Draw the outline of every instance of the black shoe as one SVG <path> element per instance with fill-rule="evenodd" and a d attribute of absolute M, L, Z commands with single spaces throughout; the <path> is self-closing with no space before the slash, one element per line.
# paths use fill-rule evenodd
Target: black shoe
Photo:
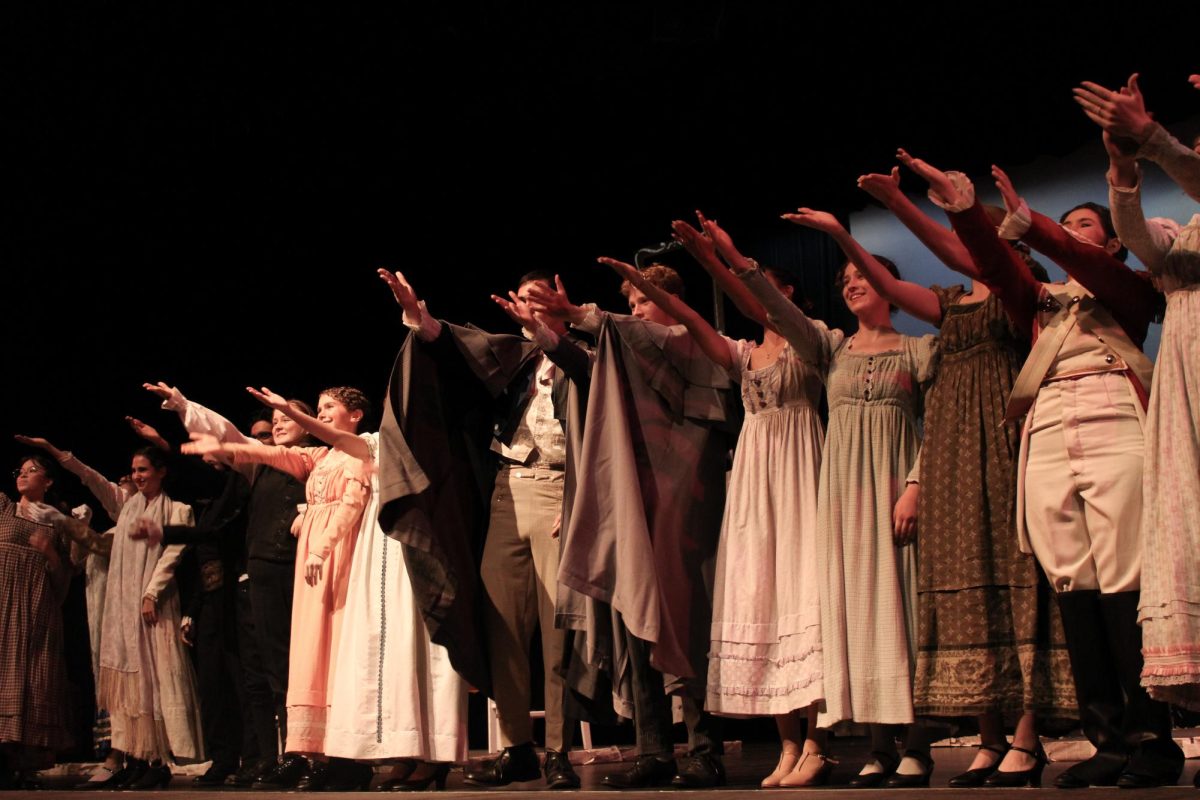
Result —
<path fill-rule="evenodd" d="M 309 768 L 307 760 L 301 756 L 293 754 L 284 756 L 277 764 L 255 780 L 252 785 L 253 790 L 264 790 L 277 791 L 294 789 L 299 781 L 308 774 Z"/>
<path fill-rule="evenodd" d="M 170 768 L 163 763 L 157 766 L 148 766 L 137 779 L 126 784 L 124 788 L 130 791 L 142 791 L 158 789 L 167 789 L 173 777 Z"/>
<path fill-rule="evenodd" d="M 609 774 L 602 779 L 602 785 L 610 788 L 621 789 L 638 789 L 669 785 L 676 776 L 676 764 L 674 759 L 662 760 L 654 756 L 639 756 L 631 767 L 623 771 Z"/>
<path fill-rule="evenodd" d="M 126 790 L 130 788 L 132 784 L 138 781 L 149 770 L 149 763 L 143 760 L 128 758 L 126 764 L 126 768 L 122 770 L 123 776 L 122 780 L 114 784 L 111 788 L 118 790 Z"/>
<path fill-rule="evenodd" d="M 951 778 L 948 782 L 948 786 L 954 788 L 971 788 L 983 786 L 986 780 L 997 771 L 1007 752 L 1008 748 L 991 745 L 980 744 L 978 750 L 987 750 L 998 755 L 997 759 L 990 765 L 985 767 L 969 769 L 962 773 Z"/>
<path fill-rule="evenodd" d="M 192 784 L 197 788 L 208 788 L 223 785 L 228 777 L 235 773 L 236 768 L 229 765 L 213 763 L 207 771 L 201 775 L 196 777 L 192 780 Z"/>
<path fill-rule="evenodd" d="M 677 765 L 677 773 L 671 781 L 672 786 L 691 789 L 718 787 L 724 785 L 726 776 L 724 768 L 720 758 L 707 752 L 691 753 Z"/>
<path fill-rule="evenodd" d="M 310 792 L 325 791 L 332 776 L 333 766 L 330 761 L 310 760 L 308 766 L 308 770 L 296 783 L 295 790 L 299 792 Z"/>
<path fill-rule="evenodd" d="M 1040 742 L 1034 751 L 1014 745 L 1011 749 L 1025 753 L 1036 759 L 1033 767 L 1024 770 L 1002 771 L 998 769 L 984 782 L 983 786 L 992 787 L 1019 788 L 1017 787 L 1040 788 L 1042 775 L 1047 764 L 1048 759 Z"/>
<path fill-rule="evenodd" d="M 547 789 L 553 790 L 566 789 L 578 789 L 581 785 L 580 779 L 573 768 L 566 752 L 547 749 L 545 753 L 545 759 L 543 768 Z"/>
<path fill-rule="evenodd" d="M 438 764 L 433 772 L 423 778 L 411 779 L 399 782 L 399 784 L 390 790 L 394 791 L 417 792 L 428 791 L 431 785 L 435 785 L 437 790 L 444 790 L 450 769 L 450 764 Z"/>
<path fill-rule="evenodd" d="M 374 778 L 374 770 L 370 765 L 345 759 L 336 758 L 331 761 L 330 775 L 327 780 L 325 789 L 329 791 L 347 792 L 352 791 L 367 791 Z"/>
<path fill-rule="evenodd" d="M 1076 764 L 1059 774 L 1055 781 L 1056 788 L 1069 789 L 1080 789 L 1092 786 L 1115 786 L 1126 767 L 1128 759 L 1122 752 L 1098 751 L 1094 756 Z"/>
<path fill-rule="evenodd" d="M 465 780 L 470 784 L 486 786 L 502 786 L 514 782 L 522 782 L 536 780 L 541 777 L 541 771 L 537 756 L 531 743 L 504 748 L 496 758 L 486 761 L 477 769 L 466 771 Z"/>
<path fill-rule="evenodd" d="M 874 751 L 870 754 L 884 767 L 881 771 L 868 773 L 858 773 L 848 783 L 849 788 L 876 788 L 882 786 L 892 776 L 899 764 L 900 759 L 898 754 L 878 751 Z"/>
<path fill-rule="evenodd" d="M 128 778 L 127 767 L 120 767 L 115 772 L 111 772 L 107 778 L 95 781 L 91 780 L 74 786 L 74 789 L 87 791 L 98 790 L 108 790 L 113 789 Z"/>
<path fill-rule="evenodd" d="M 895 772 L 882 784 L 887 788 L 923 788 L 929 786 L 935 763 L 929 755 L 921 751 L 907 750 L 903 756 L 914 758 L 922 763 L 924 767 L 924 772 L 917 774 L 903 774 Z"/>
<path fill-rule="evenodd" d="M 238 787 L 249 787 L 259 778 L 275 767 L 276 763 L 275 758 L 266 758 L 246 761 L 239 770 L 228 776 L 225 781 L 226 785 Z"/>

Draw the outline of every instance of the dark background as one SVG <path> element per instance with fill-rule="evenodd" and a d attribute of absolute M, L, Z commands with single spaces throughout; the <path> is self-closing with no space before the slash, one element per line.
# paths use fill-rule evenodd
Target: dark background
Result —
<path fill-rule="evenodd" d="M 325 7 L 94 3 L 65 8 L 41 4 L 3 10 L 5 127 L 10 143 L 0 176 L 5 234 L 0 238 L 6 359 L 0 454 L 8 464 L 20 454 L 9 433 L 43 435 L 115 477 L 137 442 L 121 420 L 132 413 L 177 434 L 140 383 L 162 379 L 240 422 L 257 408 L 241 387 L 261 384 L 312 401 L 322 386 L 355 383 L 379 400 L 403 331 L 396 306 L 373 271 L 381 264 L 404 270 L 436 315 L 500 330 L 511 325 L 487 299 L 532 267 L 561 271 L 575 298 L 620 308 L 614 277 L 593 264 L 599 254 L 631 258 L 635 249 L 667 239 L 669 221 L 701 208 L 724 223 L 747 253 L 795 267 L 807 252 L 803 281 L 821 315 L 839 320 L 828 274 L 834 257 L 824 238 L 779 221 L 778 214 L 803 203 L 845 214 L 869 201 L 853 184 L 860 172 L 888 169 L 900 144 L 942 165 L 979 173 L 993 160 L 1010 166 L 1073 149 L 1099 135 L 1071 100 L 1070 87 L 1087 78 L 1114 86 L 1139 69 L 1149 104 L 1166 123 L 1197 113 L 1200 96 L 1184 79 L 1200 69 L 1193 22 L 1159 7 L 1151 24 L 1107 16 L 1100 5 L 1022 13 L 999 5 L 776 5 L 733 2 L 400 4 L 381 12 Z M 709 310 L 704 275 L 686 267 L 692 300 Z"/>

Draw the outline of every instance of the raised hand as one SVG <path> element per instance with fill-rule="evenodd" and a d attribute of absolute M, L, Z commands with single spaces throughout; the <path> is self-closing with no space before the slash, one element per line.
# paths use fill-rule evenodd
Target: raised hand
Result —
<path fill-rule="evenodd" d="M 1200 74 L 1193 74 L 1189 75 L 1188 79 L 1194 88 L 1200 90 Z"/>
<path fill-rule="evenodd" d="M 523 300 L 514 292 L 509 291 L 509 300 L 493 294 L 491 298 L 501 307 L 510 318 L 523 328 L 531 333 L 536 333 L 539 324 L 529 304 Z"/>
<path fill-rule="evenodd" d="M 1007 212 L 1011 214 L 1015 212 L 1021 204 L 1021 198 L 1008 175 L 1001 169 L 997 166 L 993 164 L 991 172 L 1001 196 Z"/>
<path fill-rule="evenodd" d="M 644 277 L 638 269 L 632 265 L 609 257 L 598 257 L 597 262 L 608 266 L 614 270 L 619 276 L 644 292 L 646 284 Z"/>
<path fill-rule="evenodd" d="M 44 438 L 21 435 L 15 435 L 14 439 L 18 442 L 24 445 L 33 447 L 47 451 L 52 455 L 58 458 L 61 451 Z"/>
<path fill-rule="evenodd" d="M 200 456 L 224 452 L 224 446 L 218 438 L 210 434 L 196 433 L 190 434 L 191 442 L 183 444 L 180 449 L 183 454 Z"/>
<path fill-rule="evenodd" d="M 703 263 L 706 260 L 716 259 L 716 250 L 714 242 L 703 231 L 693 227 L 683 220 L 674 220 L 671 224 L 673 239 L 683 246 L 685 250 L 697 260 Z M 705 217 L 698 210 L 696 214 L 702 226 Z"/>
<path fill-rule="evenodd" d="M 889 175 L 874 173 L 861 175 L 857 181 L 857 186 L 885 205 L 886 205 L 900 193 L 900 172 L 898 166 L 894 166 Z"/>
<path fill-rule="evenodd" d="M 165 450 L 170 450 L 169 445 L 154 427 L 132 416 L 126 416 L 125 420 L 136 434 L 158 448 Z"/>
<path fill-rule="evenodd" d="M 143 388 L 157 396 L 166 403 L 170 403 L 178 398 L 182 396 L 179 392 L 177 388 L 169 385 L 164 382 L 160 381 L 154 384 L 148 383 L 144 383 Z"/>
<path fill-rule="evenodd" d="M 529 308 L 534 312 L 545 316 L 575 322 L 582 316 L 582 309 L 571 302 L 561 278 L 555 274 L 555 290 L 546 289 L 541 282 L 534 282 L 528 285 L 527 292 Z"/>
<path fill-rule="evenodd" d="M 376 271 L 380 277 L 390 288 L 397 302 L 407 316 L 413 319 L 420 319 L 421 313 L 419 299 L 411 286 L 400 271 L 391 272 L 385 269 L 381 268 Z"/>
<path fill-rule="evenodd" d="M 794 213 L 786 213 L 780 216 L 786 220 L 802 226 L 807 227 L 832 235 L 844 232 L 844 226 L 829 212 L 818 211 L 805 207 L 801 207 Z"/>
<path fill-rule="evenodd" d="M 1119 91 L 1114 91 L 1087 80 L 1074 89 L 1074 99 L 1092 121 L 1114 135 L 1131 139 L 1140 143 L 1148 139 L 1153 129 L 1153 119 L 1147 111 L 1138 83 L 1138 74 L 1134 73 Z"/>
<path fill-rule="evenodd" d="M 912 156 L 902 148 L 898 148 L 897 157 L 904 165 L 929 183 L 931 189 L 947 203 L 956 203 L 959 199 L 959 194 L 953 183 L 945 173 L 929 164 L 923 160 Z"/>
<path fill-rule="evenodd" d="M 247 392 L 253 396 L 258 401 L 268 407 L 282 412 L 286 414 L 292 413 L 292 409 L 286 398 L 274 392 L 267 387 L 264 386 L 257 390 L 252 387 L 246 387 Z"/>

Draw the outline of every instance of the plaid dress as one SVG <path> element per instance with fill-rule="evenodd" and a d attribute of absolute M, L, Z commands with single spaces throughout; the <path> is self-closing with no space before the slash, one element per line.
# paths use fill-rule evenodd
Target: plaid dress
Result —
<path fill-rule="evenodd" d="M 43 760 L 52 758 L 53 752 L 69 747 L 66 677 L 60 604 L 64 595 L 67 574 L 50 571 L 45 556 L 30 544 L 30 537 L 37 531 L 50 531 L 59 548 L 62 565 L 68 562 L 67 550 L 54 528 L 16 516 L 17 505 L 0 492 L 0 743 L 21 745 L 43 751 Z"/>

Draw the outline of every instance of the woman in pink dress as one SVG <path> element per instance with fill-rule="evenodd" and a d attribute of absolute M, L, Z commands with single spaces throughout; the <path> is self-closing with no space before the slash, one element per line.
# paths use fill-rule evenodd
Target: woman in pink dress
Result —
<path fill-rule="evenodd" d="M 336 775 L 324 755 L 326 720 L 329 704 L 327 691 L 336 667 L 336 648 L 346 596 L 354 545 L 371 488 L 364 462 L 342 450 L 325 447 L 266 446 L 224 443 L 208 435 L 194 435 L 194 442 L 182 448 L 186 454 L 226 453 L 236 462 L 261 462 L 306 481 L 306 506 L 292 528 L 298 537 L 287 701 L 288 719 L 285 752 L 310 756 L 309 772 L 295 787 L 301 790 L 340 788 L 343 780 L 365 788 L 371 777 L 369 770 L 338 770 Z M 356 434 L 369 405 L 364 393 L 351 387 L 333 387 L 320 393 L 317 410 L 318 420 L 340 430 Z"/>

